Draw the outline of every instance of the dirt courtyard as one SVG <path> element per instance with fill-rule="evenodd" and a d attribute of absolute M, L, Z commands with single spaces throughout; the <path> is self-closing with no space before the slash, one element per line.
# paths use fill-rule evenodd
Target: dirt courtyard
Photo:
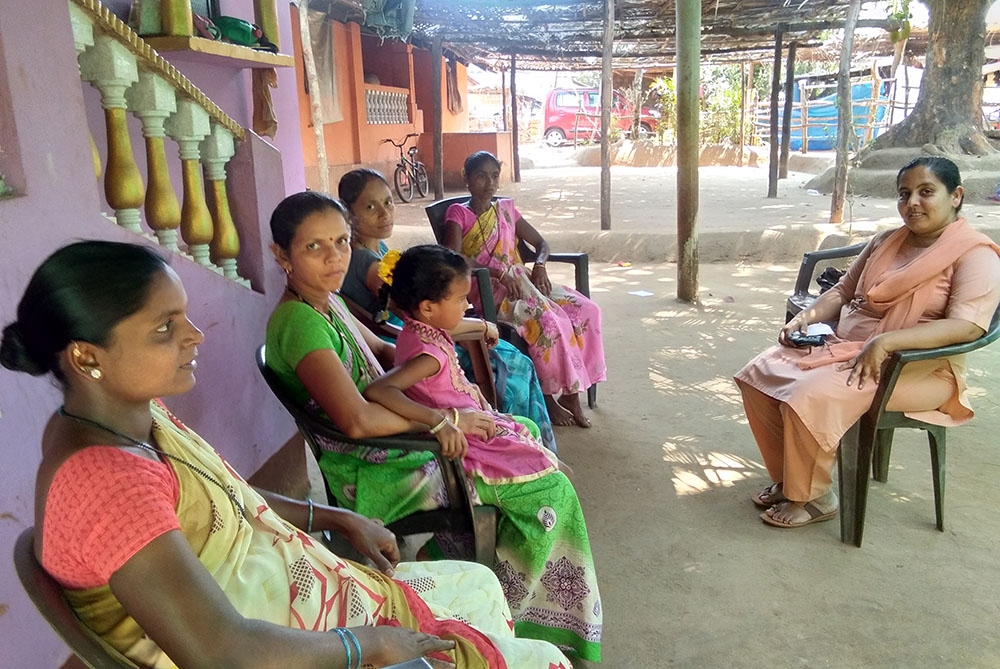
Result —
<path fill-rule="evenodd" d="M 604 662 L 608 669 L 678 667 L 803 668 L 826 667 L 999 667 L 1000 573 L 996 566 L 1000 495 L 992 477 L 998 473 L 996 434 L 1000 433 L 1000 344 L 970 355 L 969 386 L 976 417 L 969 425 L 949 431 L 944 534 L 936 531 L 927 441 L 921 431 L 897 431 L 888 484 L 871 483 L 864 544 L 860 549 L 840 544 L 838 520 L 791 531 L 763 525 L 748 496 L 769 482 L 748 427 L 732 374 L 756 353 L 775 341 L 802 251 L 814 248 L 824 229 L 830 198 L 809 194 L 799 187 L 810 175 L 792 174 L 775 201 L 763 198 L 767 171 L 747 168 L 702 168 L 702 256 L 729 233 L 751 234 L 763 241 L 755 249 L 780 248 L 773 259 L 759 251 L 700 265 L 700 304 L 676 302 L 676 264 L 617 257 L 598 232 L 597 169 L 565 167 L 524 171 L 524 182 L 503 188 L 558 250 L 592 249 L 591 295 L 601 305 L 609 379 L 600 385 L 592 429 L 557 428 L 560 456 L 573 467 L 591 538 L 604 607 Z M 668 235 L 675 224 L 673 169 L 615 167 L 614 226 L 624 235 Z M 431 239 L 422 211 L 429 199 L 397 207 L 397 232 L 389 246 L 400 248 Z M 851 226 L 861 230 L 898 224 L 893 200 L 857 199 Z M 972 224 L 995 236 L 1000 226 L 1000 205 L 979 204 L 965 210 Z M 780 246 L 775 242 L 791 230 L 807 230 L 795 244 Z M 567 271 L 550 264 L 553 280 L 573 283 Z"/>

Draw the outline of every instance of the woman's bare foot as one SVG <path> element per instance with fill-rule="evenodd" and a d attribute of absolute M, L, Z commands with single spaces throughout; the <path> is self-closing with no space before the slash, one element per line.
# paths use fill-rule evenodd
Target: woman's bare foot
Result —
<path fill-rule="evenodd" d="M 572 413 L 561 406 L 553 396 L 549 395 L 545 395 L 544 397 L 550 420 L 553 425 L 562 426 L 570 426 L 574 424 L 574 417 Z"/>
<path fill-rule="evenodd" d="M 570 412 L 576 425 L 583 428 L 587 428 L 591 427 L 591 423 L 584 413 L 579 398 L 580 393 L 564 394 L 559 397 L 557 401 L 560 405 Z"/>

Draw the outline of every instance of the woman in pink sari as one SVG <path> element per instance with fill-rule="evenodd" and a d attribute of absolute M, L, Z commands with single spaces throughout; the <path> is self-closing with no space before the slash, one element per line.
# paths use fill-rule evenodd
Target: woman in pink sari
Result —
<path fill-rule="evenodd" d="M 1000 248 L 984 235 L 973 231 L 959 213 L 964 195 L 957 166 L 945 158 L 922 156 L 903 167 L 897 175 L 898 209 L 905 225 L 874 237 L 839 283 L 780 329 L 777 345 L 756 357 L 734 377 L 743 397 L 747 418 L 773 483 L 751 497 L 766 524 L 792 529 L 836 516 L 838 505 L 831 488 L 831 474 L 841 436 L 871 406 L 883 361 L 894 351 L 932 348 L 971 341 L 984 333 L 1000 300 Z M 958 425 L 973 417 L 966 396 L 964 355 L 909 364 L 903 370 L 887 407 L 939 425 Z M 796 335 L 805 332 L 809 324 L 837 320 L 836 332 L 818 346 L 796 346 Z"/>
<path fill-rule="evenodd" d="M 606 380 L 606 369 L 601 333 L 601 312 L 596 304 L 578 292 L 564 286 L 551 284 L 544 267 L 550 252 L 547 242 L 519 213 L 511 199 L 491 200 L 499 186 L 500 162 L 494 155 L 481 150 L 466 158 L 463 172 L 471 197 L 466 203 L 452 205 L 446 212 L 445 245 L 469 258 L 474 265 L 488 268 L 500 320 L 513 325 L 526 342 L 537 372 L 553 425 L 591 426 L 581 406 L 579 395 L 593 384 Z M 518 238 L 523 239 L 538 252 L 530 273 L 521 261 L 517 249 Z"/>

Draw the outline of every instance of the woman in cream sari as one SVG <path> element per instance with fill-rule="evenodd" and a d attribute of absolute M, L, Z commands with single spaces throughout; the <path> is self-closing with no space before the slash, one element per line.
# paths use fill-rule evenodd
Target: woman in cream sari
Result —
<path fill-rule="evenodd" d="M 424 655 L 441 667 L 570 667 L 556 648 L 543 642 L 514 639 L 499 583 L 486 567 L 460 563 L 399 564 L 394 536 L 382 527 L 352 512 L 296 501 L 250 487 L 211 448 L 153 398 L 184 393 L 194 385 L 198 346 L 205 338 L 186 316 L 186 294 L 177 276 L 150 248 L 109 242 L 79 242 L 57 251 L 36 271 L 18 307 L 17 320 L 4 328 L 0 361 L 7 368 L 36 375 L 51 373 L 62 383 L 64 404 L 50 420 L 42 440 L 43 459 L 37 476 L 35 553 L 43 567 L 62 584 L 79 617 L 118 650 L 145 666 L 336 667 L 384 666 Z M 376 564 L 377 571 L 336 557 L 302 531 L 338 530 Z"/>

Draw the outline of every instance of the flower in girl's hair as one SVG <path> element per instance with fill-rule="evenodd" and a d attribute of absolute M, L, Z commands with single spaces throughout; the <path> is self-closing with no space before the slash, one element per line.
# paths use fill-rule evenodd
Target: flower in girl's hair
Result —
<path fill-rule="evenodd" d="M 378 274 L 383 283 L 390 286 L 392 285 L 392 278 L 395 267 L 401 256 L 401 251 L 393 249 L 386 252 L 379 264 Z"/>

